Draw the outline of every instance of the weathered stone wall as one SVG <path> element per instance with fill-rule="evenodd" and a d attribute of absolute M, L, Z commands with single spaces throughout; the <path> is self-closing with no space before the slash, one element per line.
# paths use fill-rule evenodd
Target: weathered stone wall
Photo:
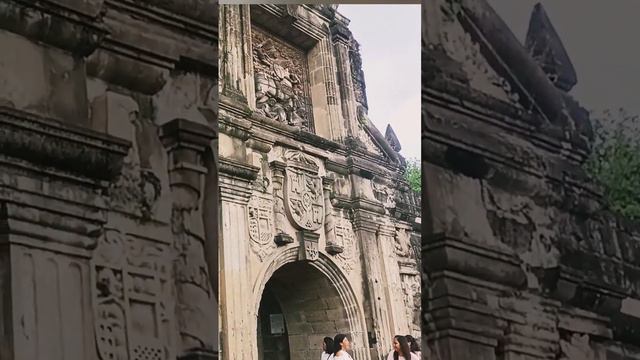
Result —
<path fill-rule="evenodd" d="M 591 134 L 588 115 L 566 92 L 575 84 L 575 74 L 542 9 L 536 7 L 527 44 L 535 44 L 537 36 L 555 48 L 553 54 L 561 59 L 553 68 L 532 55 L 541 49 L 522 47 L 486 1 L 430 1 L 424 10 L 423 61 L 423 175 L 425 179 L 424 265 L 426 353 L 438 359 L 638 359 L 638 339 L 634 328 L 638 322 L 637 301 L 637 233 L 634 226 L 607 211 L 599 190 L 583 172 L 580 166 L 586 157 Z"/>
<path fill-rule="evenodd" d="M 310 292 L 281 290 L 281 306 L 291 328 L 289 341 L 292 358 L 309 359 L 318 357 L 321 338 L 343 330 L 351 335 L 356 359 L 379 359 L 390 350 L 392 335 L 412 333 L 419 337 L 416 297 L 420 294 L 417 259 L 410 240 L 419 236 L 414 229 L 418 216 L 416 198 L 402 178 L 403 161 L 391 143 L 393 130 L 386 139 L 368 120 L 363 78 L 358 62 L 357 45 L 347 26 L 349 22 L 331 6 L 283 5 L 224 5 L 220 11 L 221 35 L 220 52 L 227 55 L 221 59 L 220 131 L 221 247 L 220 279 L 222 356 L 229 359 L 258 359 L 257 317 L 263 292 L 279 269 L 295 265 L 307 270 L 297 272 L 295 290 L 307 283 L 316 285 L 320 274 L 339 301 L 330 306 L 319 299 L 317 309 L 310 303 L 299 302 Z M 309 316 L 304 332 L 295 314 Z M 326 314 L 327 322 L 315 322 L 311 318 Z"/>
<path fill-rule="evenodd" d="M 213 1 L 55 1 L 32 3 L 5 1 L 0 4 L 0 185 L 0 359 L 171 359 L 196 356 L 215 359 L 217 350 L 217 325 L 216 282 L 217 232 L 204 225 L 203 203 L 217 204 L 217 192 L 204 193 L 206 172 L 215 171 L 217 99 L 217 7 Z M 209 206 L 204 215 L 213 215 Z"/>

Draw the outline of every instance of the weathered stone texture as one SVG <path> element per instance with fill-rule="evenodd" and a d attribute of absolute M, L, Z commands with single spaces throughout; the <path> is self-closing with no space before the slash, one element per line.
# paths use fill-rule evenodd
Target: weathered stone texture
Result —
<path fill-rule="evenodd" d="M 217 5 L 212 1 L 101 1 L 50 0 L 37 2 L 3 1 L 0 10 L 0 178 L 0 359 L 209 359 L 218 358 L 217 261 L 217 215 L 208 204 L 217 204 L 217 181 L 212 187 L 210 174 L 216 174 L 217 130 L 217 20 Z"/>
<path fill-rule="evenodd" d="M 522 46 L 486 1 L 430 1 L 424 12 L 423 57 L 423 173 L 425 178 L 423 264 L 425 292 L 423 326 L 428 347 L 425 351 L 438 359 L 637 359 L 638 336 L 632 328 L 640 314 L 631 306 L 622 306 L 637 298 L 636 226 L 607 211 L 599 189 L 582 170 L 591 139 L 590 121 L 584 110 L 566 93 L 575 83 L 575 74 L 561 42 L 540 5 L 534 9 L 527 48 Z M 540 58 L 543 51 L 553 51 L 553 58 Z"/>
<path fill-rule="evenodd" d="M 419 239 L 416 197 L 402 177 L 403 162 L 397 144 L 392 146 L 368 118 L 363 76 L 356 43 L 347 27 L 348 21 L 328 5 L 221 5 L 220 22 L 226 24 L 220 47 L 226 55 L 222 60 L 220 107 L 220 125 L 221 261 L 220 269 L 222 357 L 230 359 L 268 359 L 272 358 L 313 359 L 320 355 L 322 338 L 344 331 L 352 337 L 355 359 L 379 359 L 387 355 L 394 334 L 412 334 L 419 338 L 419 256 L 412 243 Z M 287 334 L 270 334 L 269 315 L 284 315 Z"/>

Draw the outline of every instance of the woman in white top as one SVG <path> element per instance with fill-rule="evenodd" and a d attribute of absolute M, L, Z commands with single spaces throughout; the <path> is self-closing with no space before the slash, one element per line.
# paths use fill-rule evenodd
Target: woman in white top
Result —
<path fill-rule="evenodd" d="M 412 353 L 417 355 L 420 360 L 421 358 L 421 350 L 417 340 L 410 335 L 406 335 L 406 338 L 409 344 L 410 348 L 410 350 Z"/>
<path fill-rule="evenodd" d="M 324 337 L 322 347 L 323 351 L 321 356 L 321 360 L 328 360 L 332 354 L 333 346 L 333 339 L 329 337 Z"/>
<path fill-rule="evenodd" d="M 350 342 L 345 334 L 337 334 L 334 338 L 333 342 L 334 348 L 332 355 L 328 358 L 331 360 L 354 360 L 347 352 L 350 348 Z"/>
<path fill-rule="evenodd" d="M 410 351 L 410 347 L 408 342 L 405 336 L 395 335 L 393 343 L 393 351 L 388 354 L 387 360 L 421 360 L 418 356 Z"/>

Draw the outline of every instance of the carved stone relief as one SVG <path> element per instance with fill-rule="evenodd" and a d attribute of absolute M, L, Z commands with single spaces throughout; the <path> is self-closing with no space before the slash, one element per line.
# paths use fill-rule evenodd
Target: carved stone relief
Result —
<path fill-rule="evenodd" d="M 396 255 L 402 258 L 410 258 L 412 254 L 411 253 L 411 246 L 407 238 L 401 235 L 401 231 L 396 231 L 394 238 L 394 250 Z"/>
<path fill-rule="evenodd" d="M 248 221 L 249 227 L 249 234 L 251 242 L 251 248 L 258 256 L 261 261 L 272 252 L 274 248 L 273 235 L 273 205 L 270 199 L 256 195 L 253 195 L 249 201 L 248 206 L 248 213 L 249 217 Z"/>
<path fill-rule="evenodd" d="M 365 107 L 368 107 L 366 93 L 366 88 L 364 78 L 364 73 L 362 69 L 362 60 L 360 52 L 360 47 L 359 43 L 352 38 L 350 43 L 349 56 L 354 87 L 355 96 L 358 103 Z"/>
<path fill-rule="evenodd" d="M 341 216 L 335 216 L 335 232 L 336 242 L 342 245 L 343 251 L 336 255 L 336 259 L 345 272 L 349 274 L 355 267 L 357 259 L 356 255 L 357 251 L 357 244 L 351 221 Z"/>
<path fill-rule="evenodd" d="M 304 52 L 252 25 L 253 60 L 255 73 L 256 105 L 258 113 L 276 121 L 311 131 L 312 117 L 307 60 Z"/>
<path fill-rule="evenodd" d="M 390 187 L 386 185 L 382 185 L 372 181 L 371 183 L 372 185 L 374 195 L 378 201 L 380 201 L 384 207 L 387 214 L 394 210 L 396 206 L 395 197 L 395 190 Z"/>
<path fill-rule="evenodd" d="M 92 273 L 94 286 L 93 295 L 95 313 L 96 345 L 101 360 L 124 359 L 140 360 L 145 359 L 161 360 L 170 358 L 170 350 L 169 333 L 173 327 L 172 306 L 168 302 L 172 293 L 170 278 L 171 263 L 168 245 L 123 235 L 119 230 L 107 229 L 100 240 L 93 260 Z"/>
<path fill-rule="evenodd" d="M 412 320 L 413 329 L 420 333 L 421 295 L 421 286 L 419 274 L 415 273 L 403 273 L 401 276 L 402 289 L 404 296 L 405 309 L 407 318 Z"/>

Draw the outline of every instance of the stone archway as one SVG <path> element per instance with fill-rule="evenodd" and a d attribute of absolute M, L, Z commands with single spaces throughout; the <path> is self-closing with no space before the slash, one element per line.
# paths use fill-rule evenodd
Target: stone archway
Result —
<path fill-rule="evenodd" d="M 316 261 L 297 261 L 298 248 L 290 248 L 270 265 L 261 278 L 257 294 L 261 294 L 256 301 L 256 312 L 257 348 L 256 359 L 265 360 L 273 359 L 292 360 L 316 359 L 320 356 L 322 338 L 340 333 L 348 334 L 353 342 L 353 353 L 357 359 L 370 359 L 363 312 L 344 274 L 324 254 Z M 271 334 L 272 315 L 276 315 L 273 317 L 274 325 L 283 320 L 284 334 Z M 265 357 L 265 350 L 269 353 Z"/>

